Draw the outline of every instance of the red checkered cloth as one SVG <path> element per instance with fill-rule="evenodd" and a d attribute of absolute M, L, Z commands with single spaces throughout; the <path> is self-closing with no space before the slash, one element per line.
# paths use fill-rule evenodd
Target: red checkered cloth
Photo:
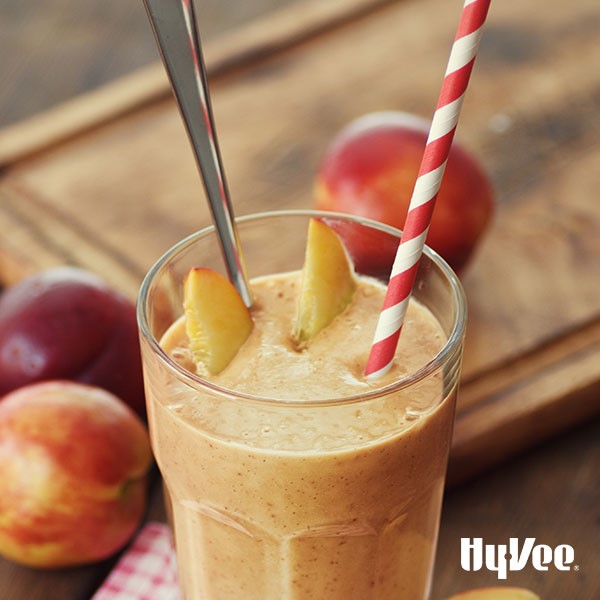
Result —
<path fill-rule="evenodd" d="M 175 555 L 170 530 L 166 524 L 151 522 L 146 524 L 91 600 L 181 600 L 181 595 L 178 584 Z"/>

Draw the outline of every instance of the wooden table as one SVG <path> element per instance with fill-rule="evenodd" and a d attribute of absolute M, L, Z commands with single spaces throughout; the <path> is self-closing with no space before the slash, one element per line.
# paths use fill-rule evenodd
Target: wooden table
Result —
<path fill-rule="evenodd" d="M 506 0 L 493 5 L 458 131 L 460 140 L 478 154 L 494 181 L 498 198 L 497 217 L 463 281 L 471 304 L 465 362 L 442 524 L 433 599 L 476 585 L 493 585 L 497 579 L 491 572 L 465 573 L 459 564 L 460 537 L 483 537 L 487 543 L 505 543 L 509 537 L 532 537 L 552 546 L 567 542 L 575 548 L 578 570 L 539 572 L 529 568 L 509 576 L 507 583 L 530 586 L 545 598 L 592 599 L 600 595 L 600 580 L 594 554 L 597 549 L 600 387 L 600 204 L 597 200 L 600 158 L 598 7 L 596 0 L 575 0 L 570 3 Z M 311 188 L 320 155 L 335 132 L 353 118 L 372 110 L 395 109 L 432 115 L 461 3 L 430 0 L 301 0 L 211 39 L 206 50 L 221 146 L 238 215 L 271 208 L 302 208 L 311 206 Z M 105 87 L 0 131 L 0 279 L 8 285 L 29 272 L 67 262 L 94 270 L 133 297 L 148 266 L 173 242 L 210 221 L 185 135 L 161 66 L 153 64 Z M 82 568 L 42 573 L 0 560 L 0 599 L 88 599 L 114 562 Z M 149 518 L 164 518 L 158 486 L 151 500 Z"/>

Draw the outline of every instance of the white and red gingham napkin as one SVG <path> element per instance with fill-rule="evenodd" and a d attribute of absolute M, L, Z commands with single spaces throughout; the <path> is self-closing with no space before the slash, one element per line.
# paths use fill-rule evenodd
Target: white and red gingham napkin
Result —
<path fill-rule="evenodd" d="M 167 525 L 155 522 L 149 522 L 143 528 L 91 600 L 181 600 L 181 595 L 178 584 L 175 554 L 169 529 Z"/>

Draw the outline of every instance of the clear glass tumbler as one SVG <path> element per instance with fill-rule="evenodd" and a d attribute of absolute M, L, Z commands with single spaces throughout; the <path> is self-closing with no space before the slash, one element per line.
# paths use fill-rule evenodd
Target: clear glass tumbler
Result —
<path fill-rule="evenodd" d="M 185 370 L 163 351 L 158 343 L 167 328 L 182 315 L 182 282 L 190 267 L 203 266 L 224 272 L 216 232 L 210 227 L 181 241 L 158 260 L 142 283 L 138 307 L 150 432 L 156 458 L 164 481 L 183 594 L 187 600 L 421 600 L 429 596 L 448 453 L 450 445 L 466 318 L 465 298 L 459 281 L 441 257 L 426 248 L 413 295 L 434 314 L 448 338 L 442 349 L 425 367 L 385 387 L 362 394 L 325 401 L 260 398 L 219 387 Z M 310 217 L 325 218 L 340 232 L 382 249 L 397 246 L 400 231 L 365 219 L 312 211 L 288 211 L 257 214 L 238 219 L 239 232 L 250 278 L 301 269 Z M 369 265 L 358 268 L 379 276 L 390 267 Z M 378 415 L 394 415 L 393 419 L 378 419 Z"/>

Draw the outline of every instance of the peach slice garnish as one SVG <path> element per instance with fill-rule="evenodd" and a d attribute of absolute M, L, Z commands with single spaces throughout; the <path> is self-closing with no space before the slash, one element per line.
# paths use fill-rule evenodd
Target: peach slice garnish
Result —
<path fill-rule="evenodd" d="M 198 366 L 202 366 L 211 374 L 218 374 L 227 366 L 252 331 L 253 323 L 249 311 L 238 292 L 230 281 L 218 273 L 208 268 L 192 268 L 184 280 L 184 298 L 183 303 L 186 320 L 186 331 L 193 360 Z"/>
<path fill-rule="evenodd" d="M 305 260 L 302 272 L 300 292 L 293 334 L 295 341 L 301 346 L 311 340 L 351 303 L 356 286 L 356 282 L 353 268 L 344 246 L 337 234 L 326 223 L 312 218 L 309 223 Z"/>
<path fill-rule="evenodd" d="M 465 591 L 452 596 L 446 600 L 540 600 L 539 596 L 533 592 L 525 588 L 507 587 L 489 587 Z"/>

